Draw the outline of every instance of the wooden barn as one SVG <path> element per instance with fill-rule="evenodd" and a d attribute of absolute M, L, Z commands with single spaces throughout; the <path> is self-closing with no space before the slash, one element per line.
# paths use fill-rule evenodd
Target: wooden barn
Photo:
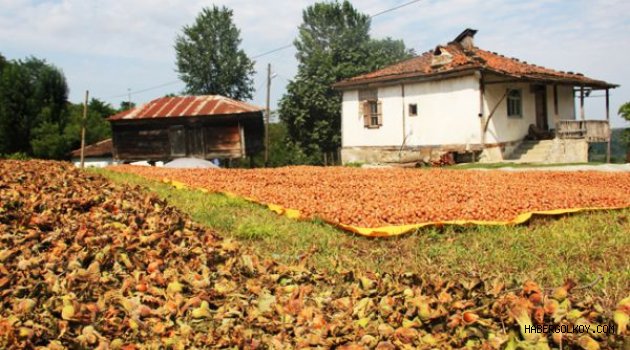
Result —
<path fill-rule="evenodd" d="M 149 161 L 167 161 L 177 158 L 188 157 L 206 159 L 235 159 L 254 155 L 263 149 L 264 128 L 262 108 L 221 96 L 182 96 L 180 97 L 164 97 L 156 99 L 146 104 L 117 114 L 109 118 L 112 127 L 113 141 L 113 156 L 116 161 L 129 162 L 144 160 Z"/>

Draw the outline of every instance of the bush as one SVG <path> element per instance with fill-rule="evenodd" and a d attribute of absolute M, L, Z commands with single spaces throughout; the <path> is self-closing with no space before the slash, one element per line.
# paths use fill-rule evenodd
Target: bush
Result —
<path fill-rule="evenodd" d="M 15 160 L 27 160 L 31 159 L 26 153 L 20 152 L 15 152 L 17 153 L 7 154 L 0 154 L 0 159 Z"/>

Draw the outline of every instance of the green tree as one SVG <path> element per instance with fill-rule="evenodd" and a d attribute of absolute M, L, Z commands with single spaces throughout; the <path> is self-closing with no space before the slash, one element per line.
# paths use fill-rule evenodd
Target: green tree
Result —
<path fill-rule="evenodd" d="M 175 46 L 179 76 L 186 85 L 186 92 L 193 95 L 216 94 L 240 100 L 251 98 L 253 93 L 252 78 L 254 72 L 253 63 L 240 47 L 241 42 L 239 29 L 235 26 L 232 19 L 234 13 L 230 9 L 213 5 L 210 9 L 205 7 L 197 17 L 194 24 L 184 27 L 181 34 L 176 39 Z"/>
<path fill-rule="evenodd" d="M 31 140 L 33 131 L 38 128 L 37 137 L 44 137 L 39 127 L 45 123 L 57 124 L 57 132 L 65 127 L 64 111 L 67 99 L 68 89 L 64 75 L 59 69 L 43 60 L 32 57 L 22 60 L 4 62 L 0 81 L 0 153 L 9 153 L 22 152 L 33 155 Z M 54 129 L 49 126 L 45 129 L 49 131 Z M 59 135 L 50 135 L 54 137 Z"/>
<path fill-rule="evenodd" d="M 88 112 L 86 120 L 86 144 L 88 145 L 111 137 L 111 127 L 107 118 L 113 115 L 117 112 L 111 105 L 97 99 L 92 98 L 88 104 Z M 63 130 L 64 140 L 66 144 L 66 153 L 72 150 L 80 147 L 80 143 L 81 127 L 83 119 L 83 104 L 69 104 L 68 109 L 68 124 Z"/>
<path fill-rule="evenodd" d="M 280 102 L 280 118 L 287 126 L 290 138 L 301 146 L 306 154 L 312 156 L 322 152 L 334 154 L 341 143 L 340 127 L 341 121 L 341 97 L 339 92 L 332 89 L 332 83 L 376 69 L 411 56 L 413 52 L 406 49 L 402 41 L 389 39 L 374 40 L 369 37 L 370 17 L 357 11 L 349 1 L 316 3 L 303 11 L 303 22 L 299 27 L 299 36 L 294 43 L 297 50 L 298 72 L 296 76 L 287 86 L 287 92 Z"/>
<path fill-rule="evenodd" d="M 69 149 L 68 148 L 67 143 L 60 129 L 59 124 L 47 121 L 45 121 L 37 126 L 32 130 L 30 143 L 32 148 L 32 154 L 38 158 L 59 159 L 64 158 Z"/>
<path fill-rule="evenodd" d="M 630 102 L 626 102 L 626 103 L 622 105 L 619 109 L 618 113 L 621 117 L 630 122 Z M 630 154 L 630 128 L 625 128 L 622 133 L 621 136 L 621 141 L 626 145 L 627 149 L 627 150 Z"/>
<path fill-rule="evenodd" d="M 393 63 L 399 61 L 412 57 L 416 53 L 411 49 L 407 49 L 403 41 L 401 40 L 396 40 L 388 37 L 384 39 L 371 40 L 368 45 L 368 50 L 370 59 L 367 63 L 366 70 L 367 72 L 376 70 Z"/>
<path fill-rule="evenodd" d="M 118 110 L 118 112 L 120 112 L 125 111 L 136 107 L 135 103 L 127 101 L 122 101 Z"/>

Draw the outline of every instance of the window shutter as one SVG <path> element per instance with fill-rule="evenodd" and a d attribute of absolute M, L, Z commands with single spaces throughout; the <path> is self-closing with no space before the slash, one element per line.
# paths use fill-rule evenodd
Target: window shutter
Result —
<path fill-rule="evenodd" d="M 378 122 L 378 126 L 382 126 L 382 103 L 383 102 L 379 101 L 377 103 L 377 110 Z"/>
<path fill-rule="evenodd" d="M 370 107 L 369 102 L 366 101 L 362 103 L 362 109 L 361 107 L 363 117 L 364 125 L 364 127 L 369 127 L 370 125 Z"/>

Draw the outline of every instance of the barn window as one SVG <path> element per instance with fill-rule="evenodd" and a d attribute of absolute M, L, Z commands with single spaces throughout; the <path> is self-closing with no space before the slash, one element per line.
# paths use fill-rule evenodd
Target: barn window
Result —
<path fill-rule="evenodd" d="M 522 118 L 522 90 L 518 89 L 510 89 L 507 94 L 507 113 L 508 117 L 518 118 Z"/>
<path fill-rule="evenodd" d="M 409 103 L 408 114 L 410 117 L 417 116 L 418 114 L 418 107 L 417 103 L 411 103 L 410 105 Z"/>
<path fill-rule="evenodd" d="M 369 128 L 379 128 L 382 124 L 382 105 L 380 101 L 378 101 L 378 89 L 367 89 L 365 90 L 359 90 L 359 99 L 361 102 L 360 115 L 362 116 L 364 123 L 364 127 Z"/>

